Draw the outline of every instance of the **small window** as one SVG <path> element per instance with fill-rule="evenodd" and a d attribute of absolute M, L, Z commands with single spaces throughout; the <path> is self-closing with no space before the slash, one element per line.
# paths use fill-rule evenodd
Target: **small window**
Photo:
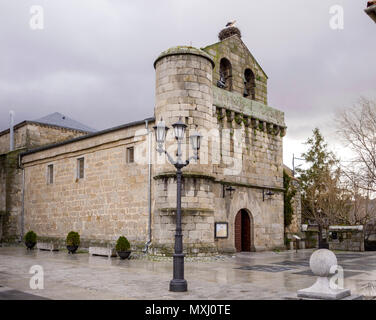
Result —
<path fill-rule="evenodd" d="M 52 165 L 48 165 L 47 176 L 47 183 L 49 184 L 53 184 L 53 165 L 51 164 Z"/>
<path fill-rule="evenodd" d="M 134 163 L 134 147 L 129 147 L 128 149 L 127 147 L 126 157 L 127 163 Z"/>
<path fill-rule="evenodd" d="M 77 178 L 79 179 L 83 179 L 84 177 L 84 158 L 80 158 L 78 159 L 77 160 Z"/>

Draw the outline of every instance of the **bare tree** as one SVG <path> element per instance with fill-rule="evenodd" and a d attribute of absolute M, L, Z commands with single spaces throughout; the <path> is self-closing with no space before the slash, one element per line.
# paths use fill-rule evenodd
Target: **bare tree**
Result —
<path fill-rule="evenodd" d="M 352 170 L 345 168 L 344 172 L 344 183 L 346 187 L 349 191 L 351 195 L 352 207 L 348 220 L 348 224 L 362 224 L 369 215 L 370 211 L 369 209 L 370 193 L 369 189 L 363 189 L 363 182 L 361 177 L 357 173 Z"/>
<path fill-rule="evenodd" d="M 353 107 L 343 110 L 339 115 L 337 119 L 337 130 L 344 140 L 346 146 L 352 150 L 354 157 L 350 164 L 343 168 L 346 177 L 347 189 L 351 191 L 353 206 L 347 224 L 361 224 L 365 226 L 365 235 L 366 241 L 371 235 L 376 233 L 376 205 L 375 200 L 370 199 L 375 197 L 376 187 L 376 101 L 362 97 Z"/>
<path fill-rule="evenodd" d="M 343 138 L 346 145 L 348 147 L 352 150 L 355 156 L 351 165 L 350 173 L 353 175 L 355 174 L 360 177 L 359 186 L 362 190 L 376 191 L 376 102 L 366 98 L 361 98 L 359 103 L 350 108 L 343 110 L 339 115 L 337 121 L 338 131 Z"/>

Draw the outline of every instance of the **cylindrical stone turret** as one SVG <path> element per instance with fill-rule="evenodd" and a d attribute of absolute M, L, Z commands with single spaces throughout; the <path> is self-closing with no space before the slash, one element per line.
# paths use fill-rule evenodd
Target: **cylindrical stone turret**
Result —
<path fill-rule="evenodd" d="M 156 71 L 156 95 L 155 116 L 157 122 L 162 118 L 170 129 L 167 136 L 165 148 L 175 160 L 177 147 L 172 128 L 172 124 L 178 121 L 180 117 L 187 126 L 186 139 L 182 149 L 183 153 L 182 160 L 184 161 L 192 154 L 192 148 L 189 143 L 189 135 L 196 130 L 203 136 L 201 146 L 199 162 L 193 161 L 183 169 L 182 212 L 182 224 L 184 247 L 184 251 L 194 255 L 201 252 L 208 254 L 217 251 L 214 241 L 214 209 L 212 185 L 213 166 L 208 158 L 211 153 L 208 144 L 210 130 L 214 128 L 213 103 L 212 74 L 214 63 L 210 56 L 201 50 L 191 47 L 174 47 L 162 53 L 156 60 L 154 64 Z M 154 252 L 172 253 L 174 249 L 174 237 L 177 188 L 175 175 L 176 169 L 166 161 L 158 162 L 163 159 L 160 157 L 154 169 L 155 187 L 154 233 L 153 248 Z"/>
<path fill-rule="evenodd" d="M 155 113 L 156 121 L 163 119 L 169 127 L 181 117 L 188 127 L 186 136 L 189 137 L 189 132 L 196 129 L 204 135 L 202 150 L 203 157 L 207 156 L 206 151 L 208 148 L 207 143 L 208 139 L 207 134 L 213 126 L 213 121 L 212 108 L 213 104 L 212 81 L 212 71 L 214 67 L 214 63 L 212 59 L 208 54 L 201 50 L 196 48 L 184 46 L 180 46 L 171 48 L 161 53 L 154 63 L 156 74 L 156 98 Z M 186 170 L 190 171 L 193 166 L 189 166 Z M 206 171 L 205 165 L 199 167 Z M 170 142 L 171 140 L 172 131 L 170 134 Z"/>

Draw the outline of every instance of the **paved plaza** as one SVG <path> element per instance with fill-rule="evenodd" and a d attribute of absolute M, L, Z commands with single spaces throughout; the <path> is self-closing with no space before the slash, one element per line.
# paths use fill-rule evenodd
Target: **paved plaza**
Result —
<path fill-rule="evenodd" d="M 282 299 L 295 296 L 297 290 L 311 286 L 316 281 L 309 268 L 309 260 L 312 250 L 273 252 L 241 253 L 218 260 L 185 262 L 185 277 L 188 282 L 188 293 L 173 293 L 168 291 L 169 282 L 172 276 L 172 260 L 158 261 L 151 261 L 144 259 L 121 260 L 117 258 L 107 258 L 81 253 L 70 256 L 66 251 L 54 252 L 33 250 L 29 252 L 23 247 L 0 247 L 0 299 L 141 299 L 201 299 Z M 345 287 L 351 289 L 354 294 L 362 294 L 368 296 L 376 295 L 376 252 L 355 253 L 345 252 L 336 252 L 339 263 L 344 269 L 345 279 Z M 44 272 L 44 290 L 31 290 L 29 282 L 33 274 L 28 272 L 33 265 L 42 265 Z"/>

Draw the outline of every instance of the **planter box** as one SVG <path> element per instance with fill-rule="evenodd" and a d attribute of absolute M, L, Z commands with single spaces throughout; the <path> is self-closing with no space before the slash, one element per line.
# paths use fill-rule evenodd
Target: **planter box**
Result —
<path fill-rule="evenodd" d="M 50 242 L 37 242 L 37 247 L 39 250 L 54 251 L 58 251 L 59 249 L 57 244 Z"/>
<path fill-rule="evenodd" d="M 89 247 L 89 254 L 93 256 L 94 255 L 100 256 L 115 257 L 117 256 L 115 248 L 107 247 Z"/>

